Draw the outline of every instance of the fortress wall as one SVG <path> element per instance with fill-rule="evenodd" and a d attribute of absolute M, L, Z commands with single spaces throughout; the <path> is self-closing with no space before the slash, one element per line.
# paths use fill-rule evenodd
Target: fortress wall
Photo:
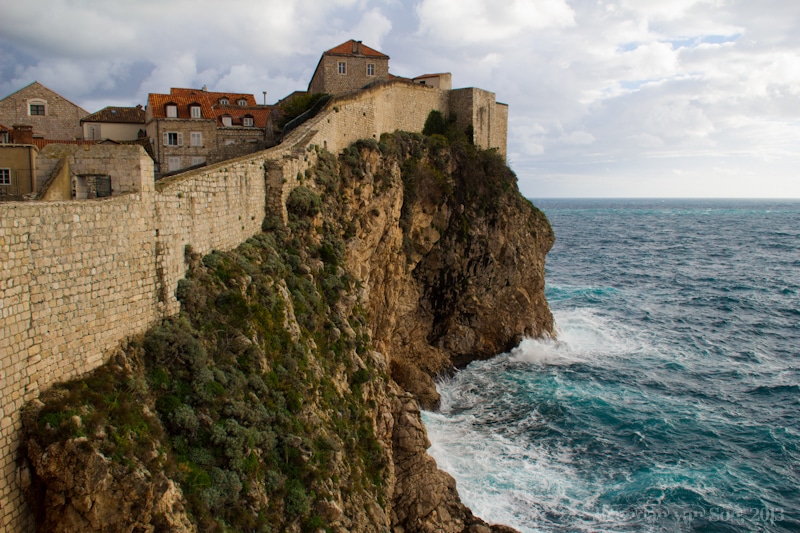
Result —
<path fill-rule="evenodd" d="M 205 254 L 213 250 L 229 250 L 260 231 L 265 214 L 281 215 L 286 221 L 285 200 L 307 170 L 316 163 L 318 146 L 336 154 L 360 138 L 379 139 L 382 132 L 421 131 L 431 109 L 449 114 L 448 92 L 402 82 L 386 82 L 361 92 L 333 99 L 323 112 L 291 133 L 281 145 L 241 158 L 225 161 L 152 184 L 152 161 L 144 158 L 131 182 L 139 192 L 116 197 L 81 201 L 0 203 L 0 312 L 1 318 L 0 357 L 0 530 L 12 533 L 33 531 L 33 520 L 19 487 L 26 470 L 19 468 L 20 407 L 49 385 L 76 377 L 99 367 L 124 339 L 143 332 L 156 321 L 180 310 L 174 293 L 186 270 L 185 249 L 189 244 L 196 253 Z"/>
<path fill-rule="evenodd" d="M 44 202 L 3 204 L 0 208 L 0 252 L 4 258 L 0 267 L 0 312 L 2 316 L 2 333 L 0 337 L 0 393 L 3 397 L 0 412 L 0 529 L 8 532 L 32 530 L 32 523 L 17 482 L 17 462 L 19 458 L 20 407 L 53 382 L 70 379 L 102 364 L 105 355 L 119 345 L 120 341 L 131 334 L 144 331 L 155 318 L 156 293 L 152 268 L 154 257 L 152 202 L 139 194 L 99 200 L 72 202 Z"/>
<path fill-rule="evenodd" d="M 178 281 L 184 277 L 187 266 L 184 258 L 187 245 L 197 253 L 206 254 L 214 250 L 226 251 L 235 247 L 260 231 L 265 214 L 266 200 L 265 162 L 269 156 L 267 151 L 255 156 L 226 161 L 212 166 L 180 175 L 158 184 L 154 202 L 155 246 L 155 274 L 161 313 L 166 316 L 179 312 L 179 304 L 175 296 Z"/>
<path fill-rule="evenodd" d="M 506 156 L 507 146 L 508 105 L 496 103 L 494 93 L 476 88 L 465 88 L 450 91 L 450 111 L 456 115 L 457 123 L 462 127 L 473 126 L 474 134 L 473 138 L 476 145 L 482 148 L 497 148 L 502 155 Z"/>

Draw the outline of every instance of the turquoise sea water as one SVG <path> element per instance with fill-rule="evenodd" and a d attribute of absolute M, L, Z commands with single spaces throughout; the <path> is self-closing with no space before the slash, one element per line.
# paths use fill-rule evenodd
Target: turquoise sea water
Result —
<path fill-rule="evenodd" d="M 462 499 L 481 517 L 526 531 L 725 531 L 800 531 L 800 201 L 663 200 L 545 200 L 533 202 L 548 215 L 558 240 L 548 257 L 546 292 L 558 326 L 557 341 L 525 341 L 511 353 L 473 364 L 438 386 L 443 398 L 440 412 L 423 413 L 438 464 L 456 478 Z"/>

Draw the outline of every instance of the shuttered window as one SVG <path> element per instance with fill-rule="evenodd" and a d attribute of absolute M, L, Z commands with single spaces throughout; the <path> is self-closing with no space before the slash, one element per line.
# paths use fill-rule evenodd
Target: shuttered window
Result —
<path fill-rule="evenodd" d="M 183 146 L 183 133 L 179 132 L 163 132 L 163 144 L 166 146 Z"/>

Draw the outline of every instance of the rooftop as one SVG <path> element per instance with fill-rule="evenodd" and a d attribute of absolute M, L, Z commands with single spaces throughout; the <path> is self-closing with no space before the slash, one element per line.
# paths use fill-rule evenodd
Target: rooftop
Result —
<path fill-rule="evenodd" d="M 374 57 L 378 58 L 389 59 L 389 56 L 371 48 L 365 45 L 360 41 L 352 40 L 352 39 L 325 52 L 324 55 L 335 55 L 358 56 Z"/>
<path fill-rule="evenodd" d="M 101 122 L 120 123 L 145 124 L 145 111 L 141 106 L 133 107 L 116 107 L 110 106 L 83 118 L 80 122 Z"/>

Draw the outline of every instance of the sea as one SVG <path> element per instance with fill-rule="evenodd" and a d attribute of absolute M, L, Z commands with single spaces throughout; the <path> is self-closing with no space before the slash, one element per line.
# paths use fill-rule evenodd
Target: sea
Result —
<path fill-rule="evenodd" d="M 546 295 L 558 326 L 556 339 L 524 340 L 518 347 L 491 360 L 476 362 L 437 384 L 442 399 L 439 411 L 422 413 L 432 445 L 429 451 L 441 467 L 455 478 L 462 501 L 487 522 L 512 526 L 523 532 L 800 532 L 800 200 L 631 200 L 545 199 L 533 201 L 549 218 L 558 240 L 546 259 Z"/>

